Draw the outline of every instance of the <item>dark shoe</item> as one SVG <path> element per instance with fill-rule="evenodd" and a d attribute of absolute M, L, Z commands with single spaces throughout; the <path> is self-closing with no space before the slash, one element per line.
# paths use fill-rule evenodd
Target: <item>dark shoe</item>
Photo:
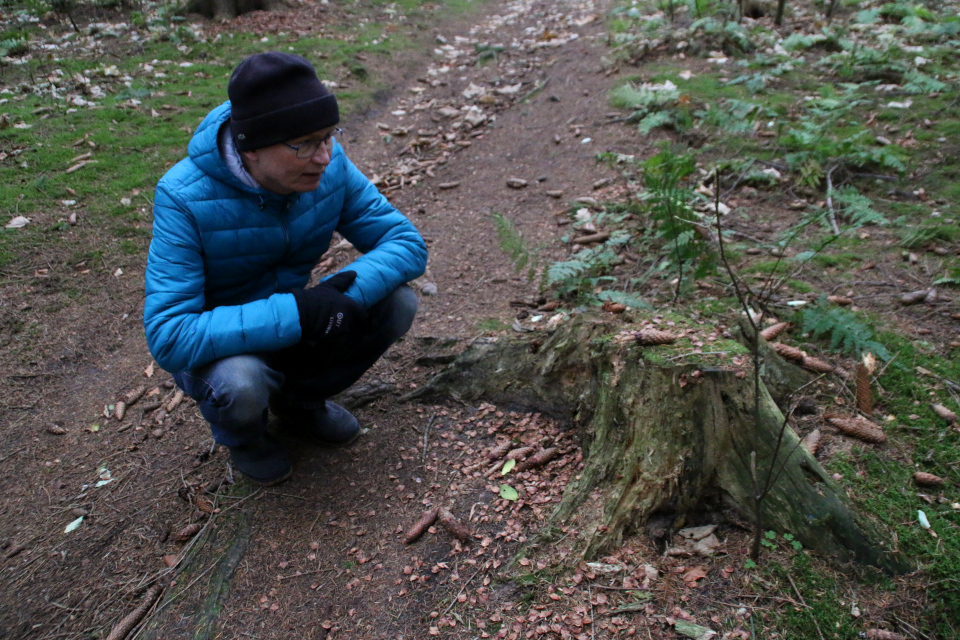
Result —
<path fill-rule="evenodd" d="M 292 474 L 293 469 L 290 461 L 286 453 L 280 445 L 265 436 L 254 443 L 230 448 L 231 458 L 234 467 L 251 480 L 265 486 L 272 486 L 287 480 Z"/>
<path fill-rule="evenodd" d="M 328 400 L 323 409 L 288 409 L 279 413 L 282 428 L 292 435 L 326 446 L 346 446 L 351 444 L 361 435 L 361 429 L 358 421 L 352 414 L 342 407 Z"/>

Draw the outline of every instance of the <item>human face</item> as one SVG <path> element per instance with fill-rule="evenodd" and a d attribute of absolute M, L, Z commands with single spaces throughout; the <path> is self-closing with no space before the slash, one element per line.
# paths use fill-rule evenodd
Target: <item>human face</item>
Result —
<path fill-rule="evenodd" d="M 331 158 L 334 127 L 328 127 L 282 143 L 242 153 L 244 164 L 251 176 L 264 188 L 277 194 L 286 195 L 294 193 L 305 193 L 316 189 Z M 309 158 L 299 158 L 296 149 L 290 148 L 302 145 L 310 141 L 323 141 Z"/>

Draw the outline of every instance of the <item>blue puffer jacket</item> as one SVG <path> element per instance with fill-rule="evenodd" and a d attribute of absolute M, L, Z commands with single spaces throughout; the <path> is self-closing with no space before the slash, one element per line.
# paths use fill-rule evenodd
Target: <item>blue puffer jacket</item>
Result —
<path fill-rule="evenodd" d="M 229 101 L 212 111 L 199 126 L 189 146 L 189 157 L 176 164 L 159 182 L 155 194 L 153 235 L 147 263 L 144 322 L 149 349 L 161 367 L 172 372 L 194 369 L 214 360 L 240 354 L 278 350 L 300 342 L 299 312 L 291 289 L 305 286 L 320 256 L 328 249 L 334 229 L 365 254 L 343 269 L 356 271 L 358 277 L 346 295 L 368 307 L 379 301 L 398 286 L 423 274 L 428 251 L 415 226 L 395 209 L 354 166 L 337 143 L 318 187 L 314 192 L 284 196 L 246 186 L 230 173 L 218 150 L 217 133 L 230 117 Z"/>

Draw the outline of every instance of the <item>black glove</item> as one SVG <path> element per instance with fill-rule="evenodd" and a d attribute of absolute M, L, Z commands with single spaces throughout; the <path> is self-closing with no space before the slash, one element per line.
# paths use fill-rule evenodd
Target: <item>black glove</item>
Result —
<path fill-rule="evenodd" d="M 343 294 L 353 283 L 357 275 L 355 271 L 344 271 L 328 279 L 315 287 L 307 289 L 297 289 L 292 292 L 296 300 L 300 317 L 301 333 L 301 340 L 307 342 L 333 338 L 342 339 L 352 334 L 363 334 L 367 320 L 367 312 L 361 305 Z"/>

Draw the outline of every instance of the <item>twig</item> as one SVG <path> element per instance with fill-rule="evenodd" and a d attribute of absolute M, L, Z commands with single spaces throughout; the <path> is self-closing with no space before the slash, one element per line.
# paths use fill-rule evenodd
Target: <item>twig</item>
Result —
<path fill-rule="evenodd" d="M 299 572 L 286 576 L 278 576 L 276 580 L 281 581 L 312 575 L 328 572 L 332 572 L 337 569 L 332 568 L 327 569 L 319 569 L 311 571 L 303 572 Z"/>
<path fill-rule="evenodd" d="M 457 601 L 458 598 L 463 592 L 472 580 L 484 569 L 482 565 L 463 585 L 458 593 L 452 600 L 450 604 L 445 611 L 441 615 L 441 617 L 445 616 L 452 608 Z"/>
<path fill-rule="evenodd" d="M 829 213 L 829 219 L 835 236 L 840 236 L 840 231 L 836 221 L 835 213 L 833 205 L 832 196 L 833 193 L 832 172 L 838 167 L 834 166 L 828 170 L 826 177 L 828 185 L 827 188 L 827 202 Z"/>
<path fill-rule="evenodd" d="M 423 439 L 422 466 L 426 465 L 428 446 L 429 431 L 436 417 L 436 411 L 431 416 L 424 430 Z"/>
<path fill-rule="evenodd" d="M 788 572 L 786 575 L 794 591 L 805 608 L 810 609 L 796 585 L 792 577 Z M 815 617 L 811 611 L 810 613 L 810 617 L 813 622 L 815 627 L 817 630 L 821 640 L 825 640 L 824 636 Z"/>
<path fill-rule="evenodd" d="M 716 351 L 714 352 L 690 352 L 681 354 L 667 359 L 670 360 L 674 360 L 689 356 L 696 355 L 702 356 L 713 355 L 727 355 L 730 353 L 727 351 Z"/>

